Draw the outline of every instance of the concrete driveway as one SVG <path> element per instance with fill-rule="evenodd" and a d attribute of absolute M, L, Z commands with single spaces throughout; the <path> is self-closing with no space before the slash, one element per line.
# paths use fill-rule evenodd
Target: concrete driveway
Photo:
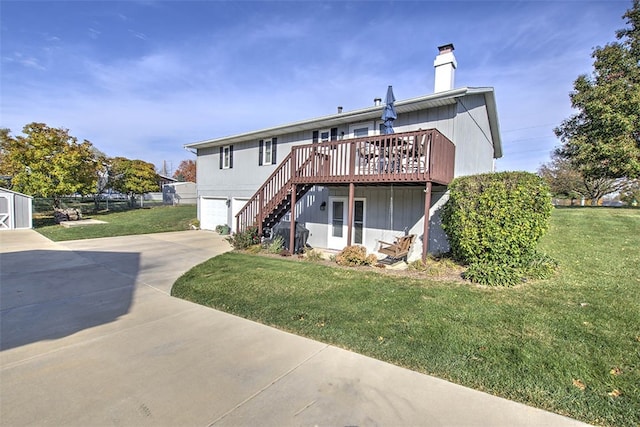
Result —
<path fill-rule="evenodd" d="M 171 297 L 169 291 L 176 278 L 193 266 L 230 248 L 215 232 L 195 231 L 54 243 L 30 230 L 0 232 L 0 424 L 4 426 L 23 425 L 105 426 L 310 425 L 351 426 L 382 425 L 502 425 L 559 426 L 581 425 L 575 421 L 450 383 Z"/>

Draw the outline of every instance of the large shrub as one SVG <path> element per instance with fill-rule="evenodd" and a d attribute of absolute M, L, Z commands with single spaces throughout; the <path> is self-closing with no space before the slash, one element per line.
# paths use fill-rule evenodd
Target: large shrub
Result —
<path fill-rule="evenodd" d="M 536 252 L 537 244 L 548 228 L 552 208 L 549 190 L 546 184 L 540 177 L 528 172 L 501 172 L 462 177 L 455 179 L 449 187 L 450 197 L 443 210 L 442 220 L 444 229 L 448 236 L 453 256 L 460 261 L 470 265 L 502 266 L 506 272 L 520 271 L 524 272 L 532 259 L 539 258 Z M 474 270 L 481 267 L 474 266 Z"/>

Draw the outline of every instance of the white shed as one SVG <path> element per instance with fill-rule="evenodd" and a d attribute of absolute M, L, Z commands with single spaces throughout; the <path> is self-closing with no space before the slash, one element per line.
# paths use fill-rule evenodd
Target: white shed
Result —
<path fill-rule="evenodd" d="M 17 229 L 28 229 L 32 228 L 32 215 L 33 197 L 0 187 L 0 230 Z"/>
<path fill-rule="evenodd" d="M 163 203 L 165 204 L 174 205 L 197 204 L 196 184 L 192 182 L 175 182 L 173 183 L 168 183 L 163 185 Z"/>

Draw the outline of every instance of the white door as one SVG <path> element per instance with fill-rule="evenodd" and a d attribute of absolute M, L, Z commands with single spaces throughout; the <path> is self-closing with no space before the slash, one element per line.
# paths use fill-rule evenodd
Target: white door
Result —
<path fill-rule="evenodd" d="M 347 246 L 348 206 L 348 198 L 344 197 L 329 197 L 329 223 L 328 248 L 340 250 Z M 359 198 L 354 200 L 354 222 L 352 230 L 352 243 L 356 245 L 364 245 L 365 220 L 365 199 Z"/>
<path fill-rule="evenodd" d="M 12 196 L 7 194 L 0 194 L 0 229 L 13 229 L 13 224 L 12 209 L 13 211 L 12 202 Z"/>
<path fill-rule="evenodd" d="M 221 225 L 228 225 L 228 213 L 227 198 L 218 198 L 200 197 L 200 228 L 206 230 L 215 230 L 216 226 Z"/>
<path fill-rule="evenodd" d="M 340 250 L 347 246 L 347 212 L 348 199 L 343 197 L 329 197 L 329 226 L 328 247 L 331 249 L 335 249 Z"/>

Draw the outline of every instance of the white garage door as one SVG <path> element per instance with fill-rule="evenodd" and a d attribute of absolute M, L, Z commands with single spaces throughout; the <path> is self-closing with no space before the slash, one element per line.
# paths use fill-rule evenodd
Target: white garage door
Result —
<path fill-rule="evenodd" d="M 202 197 L 200 200 L 200 225 L 201 229 L 210 230 L 215 230 L 215 226 L 227 224 L 228 216 L 228 208 L 226 203 L 226 199 L 214 198 L 208 198 Z"/>

